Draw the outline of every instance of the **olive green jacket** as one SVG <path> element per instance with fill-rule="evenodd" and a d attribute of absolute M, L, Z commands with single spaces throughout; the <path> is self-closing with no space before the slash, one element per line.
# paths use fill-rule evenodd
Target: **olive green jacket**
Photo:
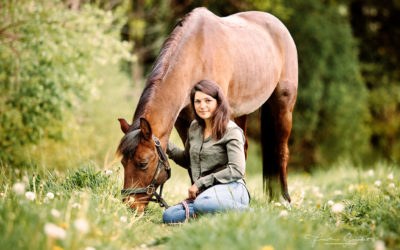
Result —
<path fill-rule="evenodd" d="M 188 138 L 185 144 L 185 149 L 182 150 L 169 141 L 166 154 L 179 165 L 187 169 L 190 167 L 193 180 L 200 191 L 202 191 L 214 185 L 222 183 L 229 183 L 235 181 L 245 184 L 244 176 L 246 167 L 244 149 L 245 140 L 242 129 L 236 125 L 233 121 L 229 121 L 227 130 L 223 137 L 217 141 L 210 136 L 203 141 L 203 129 L 195 119 L 191 124 L 189 129 Z"/>

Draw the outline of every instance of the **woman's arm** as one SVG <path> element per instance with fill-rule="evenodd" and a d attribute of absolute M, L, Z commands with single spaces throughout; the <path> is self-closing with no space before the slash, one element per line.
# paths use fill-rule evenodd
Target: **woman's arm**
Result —
<path fill-rule="evenodd" d="M 170 159 L 174 160 L 174 162 L 186 169 L 188 169 L 190 165 L 190 158 L 189 151 L 190 147 L 189 138 L 188 138 L 185 143 L 185 147 L 184 150 L 181 149 L 175 145 L 171 142 L 168 142 L 168 144 L 167 153 Z"/>
<path fill-rule="evenodd" d="M 244 137 L 242 132 L 239 128 L 235 128 L 228 132 L 229 133 L 226 145 L 228 160 L 227 166 L 223 169 L 215 173 L 210 174 L 200 178 L 195 182 L 196 186 L 200 189 L 204 189 L 209 187 L 217 183 L 228 183 L 239 180 L 244 178 L 245 170 L 246 166 L 244 148 Z"/>

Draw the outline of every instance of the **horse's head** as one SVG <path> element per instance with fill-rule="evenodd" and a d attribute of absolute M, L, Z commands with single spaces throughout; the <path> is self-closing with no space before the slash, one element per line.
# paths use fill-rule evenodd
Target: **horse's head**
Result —
<path fill-rule="evenodd" d="M 117 151 L 122 157 L 121 163 L 124 165 L 124 190 L 144 190 L 153 182 L 155 188 L 164 183 L 169 177 L 164 165 L 161 170 L 157 170 L 160 159 L 152 134 L 151 127 L 147 120 L 143 118 L 140 118 L 140 129 L 133 130 L 129 124 L 123 119 L 119 119 L 121 127 L 121 129 L 125 134 L 121 141 Z M 130 193 L 123 198 L 123 202 L 127 202 L 128 206 L 142 212 L 152 197 L 151 190 L 148 192 L 139 192 L 134 194 Z"/>

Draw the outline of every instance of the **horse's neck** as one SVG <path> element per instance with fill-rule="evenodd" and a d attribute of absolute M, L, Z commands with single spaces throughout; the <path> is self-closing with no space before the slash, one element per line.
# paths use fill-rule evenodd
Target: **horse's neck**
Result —
<path fill-rule="evenodd" d="M 199 49 L 198 40 L 189 29 L 189 32 L 181 37 L 180 41 L 178 41 L 178 45 L 175 49 L 172 56 L 168 58 L 169 62 L 168 67 L 165 74 L 154 88 L 148 103 L 146 105 L 143 117 L 147 119 L 151 125 L 153 134 L 158 137 L 163 145 L 167 142 L 175 122 L 182 108 L 188 104 L 190 91 L 196 82 L 199 81 L 202 74 L 202 67 L 198 67 L 199 63 L 196 56 Z M 192 24 L 191 29 L 195 28 L 195 24 Z"/>
<path fill-rule="evenodd" d="M 193 84 L 190 82 L 189 78 L 181 76 L 179 72 L 175 72 L 174 76 L 170 75 L 156 87 L 152 96 L 145 109 L 143 116 L 151 124 L 152 132 L 155 136 L 159 138 L 163 145 L 167 143 L 171 132 L 179 114 L 182 109 L 187 103 L 189 99 L 189 95 Z"/>

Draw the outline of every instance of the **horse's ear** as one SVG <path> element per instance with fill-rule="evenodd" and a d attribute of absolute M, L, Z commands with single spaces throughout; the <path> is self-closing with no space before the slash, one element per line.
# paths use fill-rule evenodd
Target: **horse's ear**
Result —
<path fill-rule="evenodd" d="M 140 118 L 140 128 L 141 132 L 143 135 L 145 140 L 150 140 L 152 137 L 152 133 L 150 125 L 148 121 L 144 118 Z"/>
<path fill-rule="evenodd" d="M 130 127 L 130 126 L 126 120 L 122 118 L 117 119 L 119 120 L 122 132 L 126 134 L 128 131 Z"/>

